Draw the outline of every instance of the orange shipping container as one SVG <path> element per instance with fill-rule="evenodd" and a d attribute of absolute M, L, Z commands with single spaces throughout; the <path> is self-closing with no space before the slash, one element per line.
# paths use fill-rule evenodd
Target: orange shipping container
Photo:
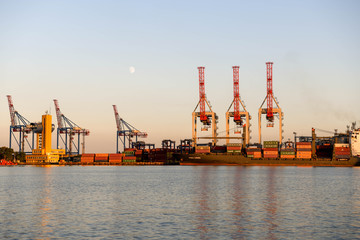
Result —
<path fill-rule="evenodd" d="M 103 153 L 98 153 L 94 155 L 96 156 L 94 157 L 106 157 L 107 158 L 109 154 Z"/>
<path fill-rule="evenodd" d="M 274 155 L 278 155 L 278 152 L 276 151 L 264 151 L 266 150 L 263 151 L 264 155 L 267 154 Z"/>
<path fill-rule="evenodd" d="M 119 157 L 126 156 L 124 154 L 109 154 L 109 157 Z"/>
<path fill-rule="evenodd" d="M 111 164 L 122 163 L 122 160 L 120 159 L 116 159 L 118 160 L 109 160 L 110 165 Z"/>

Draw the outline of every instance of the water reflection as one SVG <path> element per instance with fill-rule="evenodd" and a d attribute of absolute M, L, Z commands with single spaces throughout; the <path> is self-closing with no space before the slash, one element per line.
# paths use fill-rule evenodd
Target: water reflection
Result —
<path fill-rule="evenodd" d="M 52 190 L 52 171 L 53 167 L 51 166 L 47 166 L 49 167 L 43 167 L 42 170 L 42 174 L 40 175 L 42 178 L 40 186 L 39 184 L 39 189 L 40 193 L 38 197 L 38 203 L 36 203 L 38 207 L 38 214 L 40 217 L 41 232 L 40 236 L 50 236 L 53 231 L 52 224 L 50 223 L 53 219 L 52 215 L 52 211 L 53 203 L 51 198 Z"/>
<path fill-rule="evenodd" d="M 243 178 L 244 168 L 245 167 L 236 167 L 235 172 L 233 179 L 233 184 L 234 188 L 232 192 L 232 196 L 233 202 L 232 207 L 234 211 L 234 225 L 235 225 L 237 229 L 236 230 L 237 236 L 243 236 L 245 229 L 246 231 L 244 224 L 245 222 L 250 221 L 249 220 L 246 214 L 246 210 L 244 208 L 245 201 L 247 198 L 246 191 L 243 189 L 247 186 L 243 185 L 246 184 L 245 179 L 245 175 Z"/>
<path fill-rule="evenodd" d="M 276 190 L 277 192 L 276 183 L 276 170 L 279 168 L 269 167 L 267 170 L 267 176 L 266 197 L 263 204 L 266 212 L 266 216 L 265 220 L 267 227 L 267 234 L 266 238 L 269 239 L 277 239 L 275 232 L 276 231 L 278 227 L 277 222 L 277 201 Z"/>
<path fill-rule="evenodd" d="M 210 216 L 210 210 L 208 202 L 209 196 L 208 197 L 209 191 L 209 168 L 211 168 L 207 166 L 201 169 L 199 185 L 200 185 L 199 192 L 199 209 L 198 207 L 199 212 L 197 215 L 197 220 L 198 224 L 197 229 L 199 230 L 200 236 L 201 239 L 205 239 L 207 235 L 208 229 L 208 220 Z"/>
<path fill-rule="evenodd" d="M 0 168 L 0 238 L 19 239 L 88 239 L 92 238 L 105 239 L 266 239 L 354 239 L 359 237 L 360 221 L 360 171 L 356 169 L 324 168 L 230 167 L 213 167 L 160 166 L 154 167 L 63 167 L 42 168 L 30 167 L 4 169 Z"/>

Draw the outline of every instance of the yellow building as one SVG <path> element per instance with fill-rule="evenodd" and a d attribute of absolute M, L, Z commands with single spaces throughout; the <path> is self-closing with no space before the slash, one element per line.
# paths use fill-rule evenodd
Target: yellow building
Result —
<path fill-rule="evenodd" d="M 41 129 L 34 130 L 37 134 L 37 140 L 36 144 L 37 148 L 32 150 L 32 154 L 26 156 L 26 163 L 32 164 L 51 163 L 58 163 L 60 156 L 65 154 L 65 149 L 51 149 L 51 140 L 53 128 L 52 125 L 52 116 L 48 114 L 42 115 L 42 122 Z"/>

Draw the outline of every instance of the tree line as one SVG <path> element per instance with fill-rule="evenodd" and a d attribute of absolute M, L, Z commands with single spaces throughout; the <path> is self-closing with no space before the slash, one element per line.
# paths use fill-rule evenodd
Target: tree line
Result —
<path fill-rule="evenodd" d="M 7 160 L 8 161 L 13 161 L 14 159 L 19 160 L 23 162 L 25 162 L 25 153 L 23 152 L 14 152 L 14 150 L 12 148 L 2 147 L 0 149 L 0 160 L 3 159 Z"/>

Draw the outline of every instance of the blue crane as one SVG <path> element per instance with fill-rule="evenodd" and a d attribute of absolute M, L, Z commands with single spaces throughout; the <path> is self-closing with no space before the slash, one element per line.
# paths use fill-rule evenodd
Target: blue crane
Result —
<path fill-rule="evenodd" d="M 137 137 L 146 138 L 148 134 L 146 132 L 142 132 L 137 129 L 131 125 L 121 118 L 120 118 L 116 105 L 113 105 L 113 106 L 117 128 L 117 134 L 116 149 L 116 153 L 119 153 L 119 138 L 123 145 L 123 148 L 131 148 L 132 144 L 132 138 L 135 137 L 135 142 L 137 142 Z"/>
<path fill-rule="evenodd" d="M 80 127 L 75 123 L 68 118 L 63 114 L 61 112 L 59 107 L 58 100 L 54 99 L 54 101 L 56 112 L 58 125 L 57 132 L 57 149 L 61 148 L 60 147 L 59 142 L 59 138 L 64 146 L 65 152 L 65 153 L 69 155 L 79 155 L 80 153 L 80 135 L 84 136 L 83 137 L 82 148 L 82 153 L 85 153 L 85 136 L 87 136 L 91 133 L 88 129 L 84 129 Z M 76 140 L 74 137 L 76 134 L 77 138 Z M 74 149 L 74 151 L 72 147 L 76 148 Z M 77 142 L 73 141 L 77 140 Z"/>
<path fill-rule="evenodd" d="M 32 131 L 33 127 L 35 124 L 29 121 L 18 112 L 14 109 L 14 105 L 13 104 L 11 95 L 7 95 L 10 113 L 11 124 L 10 126 L 9 147 L 10 148 L 12 148 L 12 139 L 14 139 L 19 150 L 19 152 L 31 153 L 34 148 L 34 131 Z M 25 152 L 25 146 L 29 146 L 30 150 Z M 27 139 L 29 134 L 31 134 L 31 140 Z M 16 133 L 19 133 L 17 138 Z M 26 143 L 27 145 L 24 144 Z"/>

